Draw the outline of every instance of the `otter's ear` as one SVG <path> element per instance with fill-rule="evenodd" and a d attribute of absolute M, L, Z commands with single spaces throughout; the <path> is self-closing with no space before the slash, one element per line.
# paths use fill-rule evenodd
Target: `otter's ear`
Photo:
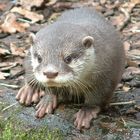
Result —
<path fill-rule="evenodd" d="M 87 36 L 83 38 L 82 43 L 85 47 L 91 47 L 92 46 L 94 42 L 94 38 L 91 36 Z"/>
<path fill-rule="evenodd" d="M 29 38 L 31 45 L 33 45 L 36 39 L 36 37 L 34 33 L 30 33 Z"/>

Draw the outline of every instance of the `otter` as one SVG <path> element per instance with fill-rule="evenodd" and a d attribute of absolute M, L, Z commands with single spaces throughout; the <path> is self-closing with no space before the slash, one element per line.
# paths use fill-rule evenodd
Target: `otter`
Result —
<path fill-rule="evenodd" d="M 47 114 L 53 113 L 53 111 L 57 108 L 58 104 L 60 95 L 63 101 L 64 99 L 72 100 L 74 96 L 77 100 L 81 97 L 83 98 L 84 106 L 74 115 L 75 117 L 74 125 L 78 128 L 76 129 L 89 128 L 92 119 L 97 117 L 98 113 L 109 103 L 115 89 L 118 83 L 121 79 L 124 67 L 124 62 L 125 60 L 123 47 L 122 42 L 119 35 L 115 29 L 102 15 L 92 8 L 83 7 L 85 8 L 78 8 L 70 10 L 65 12 L 59 17 L 57 21 L 41 29 L 36 35 L 32 35 L 32 45 L 28 54 L 25 60 L 25 70 L 26 68 L 25 84 L 19 91 L 16 98 L 21 104 L 30 105 L 33 103 L 37 103 L 36 110 L 36 117 L 40 118 Z"/>

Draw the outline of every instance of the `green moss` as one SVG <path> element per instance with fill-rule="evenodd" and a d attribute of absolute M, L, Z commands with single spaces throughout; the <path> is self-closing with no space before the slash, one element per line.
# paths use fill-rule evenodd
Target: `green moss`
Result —
<path fill-rule="evenodd" d="M 12 112 L 7 110 L 3 112 L 1 111 L 9 105 L 7 104 L 1 103 L 0 106 L 0 140 L 63 140 L 63 137 L 60 131 L 56 129 L 54 130 L 48 130 L 48 128 L 46 127 L 38 128 L 40 127 L 33 128 L 29 126 L 24 124 L 21 120 L 16 119 L 17 114 L 21 111 L 23 107 L 22 106 L 17 108 L 13 108 Z M 2 114 L 4 113 L 5 115 Z M 8 117 L 3 117 L 6 116 Z"/>
<path fill-rule="evenodd" d="M 14 122 L 9 121 L 7 122 L 6 123 L 1 121 L 0 124 L 0 140 L 63 140 L 63 137 L 61 133 L 59 132 L 61 131 L 55 130 L 51 131 L 46 128 L 34 129 L 26 129 L 22 130 L 16 126 L 16 125 L 12 123 Z"/>
<path fill-rule="evenodd" d="M 3 110 L 7 105 L 8 107 L 8 104 L 1 102 L 0 103 L 0 111 Z"/>

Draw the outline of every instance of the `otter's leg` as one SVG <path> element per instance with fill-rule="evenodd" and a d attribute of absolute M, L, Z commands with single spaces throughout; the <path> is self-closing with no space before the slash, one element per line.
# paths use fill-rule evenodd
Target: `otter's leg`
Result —
<path fill-rule="evenodd" d="M 42 90 L 40 90 L 36 88 L 34 88 L 27 84 L 25 84 L 18 92 L 16 96 L 16 98 L 19 102 L 19 103 L 23 104 L 27 106 L 32 105 L 30 104 L 35 103 L 39 102 L 40 99 L 43 95 L 44 97 L 44 91 Z"/>
<path fill-rule="evenodd" d="M 91 121 L 93 118 L 97 118 L 97 115 L 100 111 L 100 107 L 95 107 L 97 106 L 93 107 L 87 107 L 89 106 L 85 107 L 84 107 L 79 110 L 75 115 L 75 119 L 76 118 L 74 122 L 74 125 L 78 128 L 76 129 L 82 130 L 80 129 L 84 128 L 88 129 L 90 126 Z"/>
<path fill-rule="evenodd" d="M 41 118 L 45 116 L 45 114 L 49 114 L 53 113 L 54 110 L 57 106 L 57 95 L 51 94 L 46 94 L 40 101 L 36 107 L 37 111 L 36 112 L 36 117 Z"/>

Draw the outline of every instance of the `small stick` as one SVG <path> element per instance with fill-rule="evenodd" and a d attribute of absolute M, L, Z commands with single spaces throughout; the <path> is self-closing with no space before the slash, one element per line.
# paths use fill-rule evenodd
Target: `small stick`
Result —
<path fill-rule="evenodd" d="M 3 109 L 2 108 L 2 112 L 3 112 L 16 105 L 17 104 L 19 103 L 17 102 L 15 103 L 14 103 L 8 106 Z"/>
<path fill-rule="evenodd" d="M 17 20 L 22 22 L 32 24 L 32 22 L 28 20 L 22 18 L 18 18 Z"/>
<path fill-rule="evenodd" d="M 1 71 L 11 70 L 9 69 L 13 68 L 17 66 L 17 63 L 14 64 L 10 66 L 0 68 Z"/>
<path fill-rule="evenodd" d="M 0 83 L 0 86 L 3 86 L 14 89 L 19 89 L 20 87 L 16 85 L 11 85 L 3 83 Z"/>
<path fill-rule="evenodd" d="M 123 118 L 121 118 L 125 127 L 127 126 L 127 124 Z"/>
<path fill-rule="evenodd" d="M 119 30 L 120 31 L 122 31 L 125 26 L 127 25 L 130 20 L 130 17 L 129 12 L 127 12 L 124 8 L 120 8 L 120 11 L 125 15 L 125 19 L 122 25 L 120 25 Z"/>
<path fill-rule="evenodd" d="M 136 29 L 135 31 L 134 29 L 130 31 L 132 31 L 132 33 L 140 33 L 140 30 Z"/>
<path fill-rule="evenodd" d="M 120 11 L 125 15 L 125 19 L 123 23 L 118 29 L 120 31 L 122 31 L 126 25 L 127 25 L 130 20 L 131 19 L 130 14 L 135 6 L 138 4 L 136 3 L 134 3 L 129 10 L 130 11 L 126 11 L 124 8 L 120 8 Z"/>
<path fill-rule="evenodd" d="M 135 100 L 131 100 L 133 101 L 121 102 L 112 103 L 108 104 L 111 106 L 120 105 L 125 105 L 132 104 L 136 104 L 136 101 Z"/>

